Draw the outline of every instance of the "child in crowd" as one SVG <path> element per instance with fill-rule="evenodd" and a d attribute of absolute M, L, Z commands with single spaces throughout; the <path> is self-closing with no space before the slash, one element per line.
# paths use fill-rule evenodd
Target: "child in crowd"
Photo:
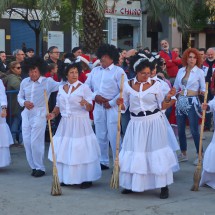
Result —
<path fill-rule="evenodd" d="M 45 75 L 45 77 L 50 77 L 56 81 L 59 82 L 59 81 L 57 73 L 58 69 L 58 65 L 54 63 L 52 63 L 48 65 L 48 71 Z"/>

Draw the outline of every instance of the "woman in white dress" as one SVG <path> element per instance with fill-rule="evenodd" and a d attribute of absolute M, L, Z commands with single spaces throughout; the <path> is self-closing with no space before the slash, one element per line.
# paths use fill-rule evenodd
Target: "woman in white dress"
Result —
<path fill-rule="evenodd" d="M 177 164 L 172 168 L 173 172 L 176 172 L 180 170 L 180 169 L 177 156 L 177 151 L 179 151 L 180 150 L 179 145 L 174 132 L 166 116 L 166 114 L 164 114 L 164 116 L 167 128 L 168 138 L 168 143 L 172 150 L 173 150 L 175 157 L 177 161 Z M 163 80 L 162 80 L 160 76 L 157 75 L 157 66 L 158 68 L 157 61 L 158 63 L 160 59 L 155 56 L 155 60 L 152 63 L 151 70 L 151 79 L 157 81 L 159 81 L 161 85 L 161 89 L 163 93 L 164 96 L 166 96 L 170 90 L 171 89 L 169 85 Z M 176 97 L 174 95 L 171 99 L 176 101 Z M 165 110 L 161 111 L 164 113 L 167 111 Z"/>
<path fill-rule="evenodd" d="M 139 59 L 134 65 L 134 69 L 137 75 L 129 84 L 126 83 L 124 87 L 123 99 L 117 99 L 117 104 L 123 104 L 121 109 L 126 109 L 126 107 L 130 106 L 131 118 L 124 137 L 119 157 L 120 167 L 120 186 L 124 188 L 122 192 L 123 194 L 127 194 L 133 191 L 138 192 L 157 188 L 161 188 L 160 198 L 163 199 L 168 198 L 169 194 L 168 185 L 173 183 L 173 176 L 172 167 L 176 165 L 176 160 L 172 149 L 169 147 L 167 138 L 167 129 L 165 119 L 162 112 L 159 110 L 169 108 L 174 102 L 171 98 L 175 93 L 175 88 L 171 89 L 165 97 L 162 92 L 160 81 L 155 81 L 150 78 L 151 73 L 150 66 L 151 63 L 146 59 Z"/>
<path fill-rule="evenodd" d="M 88 86 L 81 83 L 78 79 L 81 69 L 79 63 L 73 63 L 75 64 L 68 65 L 65 71 L 65 76 L 67 81 L 65 85 L 60 85 L 58 94 L 56 106 L 48 117 L 52 119 L 57 116 L 60 111 L 62 117 L 56 133 L 53 138 L 57 164 L 59 179 L 62 185 L 80 184 L 80 188 L 84 189 L 92 186 L 92 181 L 98 180 L 101 176 L 100 157 L 100 149 L 95 135 L 92 129 L 89 114 L 92 108 L 92 93 Z M 52 160 L 51 147 L 49 150 L 49 159 Z"/>
<path fill-rule="evenodd" d="M 201 178 L 200 185 L 201 186 L 207 185 L 215 189 L 215 151 L 215 131 L 211 142 L 208 146 L 204 154 L 203 166 L 203 170 Z M 212 100 L 207 104 L 202 103 L 202 109 L 210 112 L 214 112 L 215 110 L 215 98 Z"/>
<path fill-rule="evenodd" d="M 5 92 L 5 88 L 1 79 L 0 80 L 0 131 L 1 135 L 0 142 L 0 167 L 4 167 L 9 165 L 11 161 L 9 146 L 13 144 L 13 140 L 9 127 L 6 122 L 7 108 L 7 98 Z"/>

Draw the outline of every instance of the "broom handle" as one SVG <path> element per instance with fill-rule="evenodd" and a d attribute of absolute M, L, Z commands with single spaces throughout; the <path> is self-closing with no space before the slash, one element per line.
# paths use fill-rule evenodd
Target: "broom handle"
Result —
<path fill-rule="evenodd" d="M 202 117 L 201 129 L 200 134 L 199 150 L 198 159 L 200 163 L 202 159 L 202 138 L 204 130 L 205 117 L 206 111 L 207 110 L 203 110 Z M 206 90 L 204 96 L 204 103 L 208 102 L 207 101 L 208 91 L 208 82 L 206 82 Z"/>
<path fill-rule="evenodd" d="M 50 119 L 48 119 L 49 134 L 50 138 L 51 145 L 52 151 L 52 155 L 53 165 L 56 166 L 56 160 L 54 151 L 54 147 L 52 134 L 51 125 Z M 46 106 L 46 111 L 48 115 L 49 113 L 48 98 L 47 95 L 46 90 L 44 90 L 44 94 Z"/>
<path fill-rule="evenodd" d="M 121 105 L 119 105 L 118 108 L 118 117 L 117 132 L 116 147 L 116 156 L 115 160 L 118 161 L 119 159 L 119 150 L 120 136 L 121 128 L 120 124 L 121 118 Z M 122 98 L 123 89 L 124 83 L 124 75 L 123 73 L 121 77 L 120 90 L 120 98 Z"/>

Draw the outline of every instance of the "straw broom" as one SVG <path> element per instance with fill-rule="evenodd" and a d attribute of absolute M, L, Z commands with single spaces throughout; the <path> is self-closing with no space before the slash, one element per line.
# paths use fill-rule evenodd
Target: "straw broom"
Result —
<path fill-rule="evenodd" d="M 51 191 L 51 195 L 55 196 L 60 195 L 62 194 L 61 187 L 59 182 L 58 173 L 56 165 L 56 160 L 54 150 L 54 146 L 53 142 L 51 126 L 50 119 L 48 119 L 48 123 L 50 139 L 52 151 L 53 167 L 53 178 Z M 44 95 L 45 99 L 46 107 L 47 114 L 49 114 L 49 110 L 48 101 L 46 90 L 44 90 Z"/>
<path fill-rule="evenodd" d="M 200 135 L 199 149 L 198 160 L 198 164 L 194 173 L 193 179 L 193 183 L 194 183 L 191 189 L 191 191 L 198 191 L 199 187 L 199 183 L 201 178 L 202 166 L 202 138 L 204 129 L 205 117 L 206 112 L 207 111 L 203 110 L 202 119 Z M 208 82 L 206 82 L 206 89 L 204 97 L 204 103 L 208 102 L 207 101 L 208 91 Z"/>
<path fill-rule="evenodd" d="M 114 167 L 111 179 L 110 186 L 113 189 L 117 189 L 119 186 L 119 154 L 120 140 L 120 136 L 121 128 L 120 124 L 121 118 L 121 105 L 119 105 L 118 108 L 118 120 L 117 131 L 116 148 L 116 156 L 114 164 Z M 122 98 L 122 95 L 124 83 L 124 74 L 122 74 L 120 86 L 120 98 Z"/>

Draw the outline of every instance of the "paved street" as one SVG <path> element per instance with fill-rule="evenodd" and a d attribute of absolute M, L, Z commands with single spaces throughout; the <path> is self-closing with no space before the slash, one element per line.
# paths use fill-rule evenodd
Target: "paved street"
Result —
<path fill-rule="evenodd" d="M 119 190 L 110 190 L 109 185 L 112 170 L 104 171 L 101 179 L 93 184 L 92 188 L 84 190 L 79 189 L 77 186 L 62 187 L 63 196 L 52 197 L 50 194 L 52 179 L 52 165 L 47 159 L 47 149 L 46 152 L 46 165 L 47 169 L 46 176 L 39 178 L 30 177 L 31 170 L 28 166 L 25 156 L 24 148 L 11 148 L 12 164 L 6 168 L 0 169 L 0 215 L 141 215 L 215 215 L 215 190 L 206 187 L 202 188 L 197 192 L 191 192 L 190 188 L 193 183 L 193 175 L 195 168 L 192 163 L 195 157 L 194 144 L 192 139 L 188 139 L 189 147 L 188 149 L 189 161 L 181 164 L 181 170 L 174 175 L 175 183 L 170 186 L 170 197 L 166 200 L 162 200 L 158 198 L 159 194 L 159 190 L 148 191 L 143 193 L 134 193 L 127 195 L 122 195 Z M 203 142 L 205 148 L 210 142 L 213 132 L 205 132 L 206 139 Z"/>

